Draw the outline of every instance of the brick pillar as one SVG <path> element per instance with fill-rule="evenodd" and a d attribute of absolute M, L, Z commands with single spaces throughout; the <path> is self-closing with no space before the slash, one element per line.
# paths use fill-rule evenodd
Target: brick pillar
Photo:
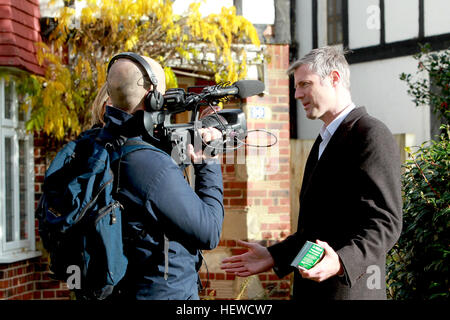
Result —
<path fill-rule="evenodd" d="M 272 61 L 267 65 L 266 92 L 263 97 L 256 96 L 247 99 L 242 107 L 246 115 L 249 134 L 247 142 L 252 144 L 267 145 L 274 141 L 274 138 L 262 132 L 251 132 L 251 130 L 260 129 L 267 130 L 274 134 L 278 140 L 277 144 L 270 148 L 247 147 L 245 151 L 239 150 L 229 157 L 234 158 L 234 163 L 224 157 L 223 164 L 225 218 L 221 242 L 218 248 L 204 253 L 207 266 L 203 265 L 200 275 L 206 287 L 201 297 L 207 299 L 236 299 L 240 293 L 243 299 L 253 298 L 288 299 L 290 295 L 290 277 L 279 279 L 272 271 L 248 278 L 241 278 L 226 274 L 219 269 L 222 259 L 228 256 L 246 252 L 242 248 L 237 247 L 236 240 L 240 239 L 260 243 L 266 246 L 283 239 L 290 234 L 290 176 L 289 159 L 290 155 L 289 132 L 289 79 L 286 73 L 289 62 L 289 45 L 268 45 L 268 52 Z M 206 281 L 209 272 L 209 282 Z M 245 286 L 246 290 L 240 290 Z"/>

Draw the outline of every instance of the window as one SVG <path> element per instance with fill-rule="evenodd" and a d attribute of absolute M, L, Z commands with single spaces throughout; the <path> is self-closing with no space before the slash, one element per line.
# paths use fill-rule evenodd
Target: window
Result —
<path fill-rule="evenodd" d="M 6 78 L 0 78 L 0 262 L 11 262 L 36 256 L 34 238 L 34 181 L 33 140 L 31 135 L 26 133 L 25 128 L 26 115 L 19 110 L 18 100 L 14 82 L 10 76 Z"/>
<path fill-rule="evenodd" d="M 341 44 L 343 41 L 343 0 L 327 0 L 327 41 L 328 45 L 332 45 Z"/>

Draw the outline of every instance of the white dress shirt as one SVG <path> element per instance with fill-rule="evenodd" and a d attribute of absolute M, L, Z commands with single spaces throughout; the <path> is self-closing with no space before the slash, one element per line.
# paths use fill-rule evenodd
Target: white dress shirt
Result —
<path fill-rule="evenodd" d="M 331 139 L 333 135 L 339 126 L 349 113 L 355 108 L 355 105 L 356 104 L 352 103 L 346 107 L 338 116 L 338 117 L 331 122 L 328 126 L 323 125 L 320 131 L 320 135 L 322 139 L 322 141 L 319 146 L 319 160 L 321 156 L 327 145 Z"/>

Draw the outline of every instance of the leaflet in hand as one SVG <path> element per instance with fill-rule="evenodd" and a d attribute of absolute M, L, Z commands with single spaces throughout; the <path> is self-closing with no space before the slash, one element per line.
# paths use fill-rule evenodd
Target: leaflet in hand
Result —
<path fill-rule="evenodd" d="M 312 242 L 307 241 L 298 254 L 294 259 L 291 264 L 291 266 L 303 269 L 304 270 L 308 270 L 318 263 L 322 257 L 325 250 L 320 246 Z"/>

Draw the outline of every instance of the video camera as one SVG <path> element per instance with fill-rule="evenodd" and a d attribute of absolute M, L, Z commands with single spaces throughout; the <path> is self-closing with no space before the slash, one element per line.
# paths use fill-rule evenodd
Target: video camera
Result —
<path fill-rule="evenodd" d="M 164 95 L 164 102 L 160 110 L 154 111 L 137 111 L 136 116 L 140 118 L 144 126 L 147 140 L 171 155 L 174 160 L 180 165 L 187 165 L 191 163 L 187 153 L 187 146 L 191 143 L 197 151 L 200 147 L 212 156 L 235 149 L 247 138 L 247 126 L 245 114 L 241 109 L 226 109 L 216 112 L 213 108 L 213 113 L 199 120 L 200 106 L 212 107 L 232 97 L 245 98 L 262 93 L 265 85 L 259 80 L 240 80 L 228 86 L 224 85 L 206 86 L 198 93 L 187 91 L 181 88 L 169 89 Z M 197 129 L 213 127 L 222 132 L 222 138 L 218 141 L 214 140 L 207 144 L 202 141 Z M 190 122 L 181 124 L 173 123 L 172 115 L 185 111 L 193 111 Z"/>

